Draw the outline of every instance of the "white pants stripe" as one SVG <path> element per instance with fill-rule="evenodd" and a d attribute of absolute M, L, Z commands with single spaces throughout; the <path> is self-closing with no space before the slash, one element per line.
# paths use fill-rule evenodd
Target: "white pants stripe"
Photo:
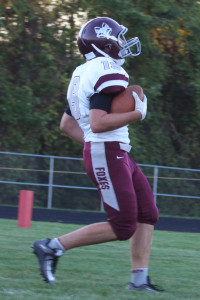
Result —
<path fill-rule="evenodd" d="M 104 202 L 108 205 L 116 210 L 120 211 L 117 199 L 112 183 L 109 173 L 106 157 L 105 148 L 105 146 L 103 142 L 99 142 L 95 143 L 96 142 L 91 142 L 91 154 L 93 170 L 96 179 L 99 185 L 100 191 L 101 189 L 101 194 Z"/>

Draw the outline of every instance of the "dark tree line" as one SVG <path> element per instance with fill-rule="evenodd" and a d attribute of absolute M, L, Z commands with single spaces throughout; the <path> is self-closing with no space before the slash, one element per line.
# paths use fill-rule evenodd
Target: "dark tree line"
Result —
<path fill-rule="evenodd" d="M 142 44 L 142 55 L 136 58 L 127 59 L 125 67 L 130 75 L 130 84 L 141 84 L 148 97 L 148 115 L 145 121 L 130 126 L 133 149 L 131 153 L 139 163 L 144 163 L 196 168 L 200 166 L 200 50 L 200 6 L 197 1 L 189 0 L 162 1 L 154 0 L 138 1 L 125 0 L 101 1 L 91 0 L 85 1 L 45 0 L 37 1 L 33 0 L 25 1 L 0 0 L 0 114 L 1 118 L 0 135 L 0 151 L 7 151 L 66 156 L 82 156 L 82 148 L 61 133 L 59 129 L 59 124 L 66 102 L 66 91 L 73 69 L 83 61 L 77 50 L 76 42 L 77 34 L 81 25 L 89 19 L 98 16 L 109 16 L 129 28 L 128 35 L 133 36 L 138 36 Z"/>

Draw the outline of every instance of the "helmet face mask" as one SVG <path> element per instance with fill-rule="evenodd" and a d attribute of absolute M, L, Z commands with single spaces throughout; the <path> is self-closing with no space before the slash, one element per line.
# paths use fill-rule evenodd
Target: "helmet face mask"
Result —
<path fill-rule="evenodd" d="M 136 37 L 126 41 L 125 34 L 128 30 L 127 28 L 119 24 L 111 18 L 104 17 L 100 17 L 91 20 L 84 25 L 81 29 L 79 33 L 78 42 L 79 49 L 82 55 L 88 60 L 98 56 L 104 56 L 113 58 L 114 60 L 118 60 L 122 61 L 123 59 L 129 56 L 138 56 L 141 52 L 141 45 L 139 39 Z M 130 47 L 133 47 L 134 45 L 135 51 L 131 51 Z"/>
<path fill-rule="evenodd" d="M 119 44 L 122 48 L 119 52 L 119 56 L 121 56 L 123 58 L 130 56 L 137 56 L 141 54 L 141 44 L 138 37 L 135 37 L 127 41 L 125 37 L 125 35 L 128 30 L 126 27 L 122 26 L 122 30 L 119 34 L 118 38 L 118 42 Z M 130 48 L 132 47 L 135 46 L 136 50 L 133 54 L 132 50 Z"/>

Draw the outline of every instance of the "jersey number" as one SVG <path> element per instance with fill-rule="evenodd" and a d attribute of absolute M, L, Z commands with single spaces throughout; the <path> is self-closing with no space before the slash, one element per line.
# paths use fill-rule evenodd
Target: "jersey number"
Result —
<path fill-rule="evenodd" d="M 101 61 L 102 65 L 103 63 L 104 69 L 105 70 L 112 69 L 116 69 L 119 70 L 122 68 L 114 62 L 105 61 Z"/>
<path fill-rule="evenodd" d="M 70 95 L 69 93 L 70 108 L 72 115 L 76 120 L 79 120 L 80 118 L 80 110 L 79 106 L 78 91 L 80 82 L 80 78 L 79 76 L 75 76 L 72 80 L 71 84 Z"/>

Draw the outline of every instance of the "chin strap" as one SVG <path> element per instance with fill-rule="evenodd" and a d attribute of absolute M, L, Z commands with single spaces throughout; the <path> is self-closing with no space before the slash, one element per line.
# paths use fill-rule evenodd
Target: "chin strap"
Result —
<path fill-rule="evenodd" d="M 120 66 L 124 64 L 125 60 L 126 59 L 121 58 L 123 59 L 115 59 L 110 56 L 106 53 L 101 50 L 93 44 L 91 44 L 94 49 L 99 53 L 103 55 L 104 57 L 111 58 Z M 91 53 L 93 53 L 92 51 Z"/>
<path fill-rule="evenodd" d="M 110 57 L 110 56 L 101 50 L 93 44 L 91 44 L 94 49 L 101 54 L 106 57 Z"/>
<path fill-rule="evenodd" d="M 113 59 L 114 62 L 120 66 L 124 64 L 125 60 L 126 59 L 121 58 L 123 59 L 115 59 L 110 56 L 101 50 L 93 44 L 92 45 L 93 47 L 97 52 L 105 57 Z M 90 53 L 85 54 L 85 57 L 87 61 L 92 59 L 98 56 L 93 52 L 88 52 Z"/>

